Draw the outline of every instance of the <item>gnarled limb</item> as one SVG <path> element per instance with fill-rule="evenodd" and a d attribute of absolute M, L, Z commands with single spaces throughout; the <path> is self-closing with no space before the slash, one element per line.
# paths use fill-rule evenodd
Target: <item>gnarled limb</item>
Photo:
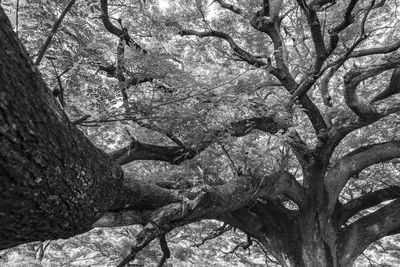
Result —
<path fill-rule="evenodd" d="M 157 186 L 149 184 L 136 190 L 137 183 L 133 183 L 132 188 L 127 188 L 123 190 L 116 202 L 110 209 L 108 213 L 93 226 L 98 227 L 110 227 L 126 225 L 152 222 L 161 225 L 170 221 L 183 222 L 191 222 L 207 218 L 213 218 L 219 214 L 221 214 L 239 209 L 261 198 L 272 201 L 281 195 L 297 195 L 300 201 L 305 200 L 304 189 L 298 190 L 300 185 L 294 185 L 293 176 L 288 173 L 274 173 L 270 175 L 265 175 L 254 173 L 239 176 L 239 177 L 222 185 L 204 187 L 200 189 L 198 193 L 194 193 L 193 189 L 182 191 L 164 189 Z M 131 193 L 135 193 L 139 200 L 133 197 Z M 301 206 L 304 203 L 299 202 Z M 296 189 L 297 193 L 293 193 Z"/>

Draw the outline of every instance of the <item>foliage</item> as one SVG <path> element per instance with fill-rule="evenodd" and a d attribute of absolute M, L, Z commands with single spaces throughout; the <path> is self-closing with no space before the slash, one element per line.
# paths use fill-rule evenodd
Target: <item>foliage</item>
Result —
<path fill-rule="evenodd" d="M 57 75 L 68 69 L 61 79 L 65 92 L 66 112 L 72 121 L 87 115 L 92 116 L 78 126 L 95 145 L 109 152 L 128 145 L 133 139 L 145 143 L 169 146 L 176 145 L 176 139 L 180 140 L 183 146 L 201 152 L 209 138 L 208 133 L 216 129 L 226 131 L 202 153 L 178 166 L 157 162 L 136 161 L 124 166 L 126 176 L 170 188 L 183 189 L 205 185 L 215 185 L 234 180 L 238 175 L 238 170 L 262 169 L 268 173 L 278 170 L 291 172 L 299 182 L 303 182 L 303 171 L 288 142 L 291 138 L 288 131 L 279 131 L 274 135 L 257 132 L 238 138 L 230 134 L 231 123 L 248 118 L 285 114 L 290 95 L 272 75 L 263 69 L 246 63 L 233 53 L 228 43 L 220 38 L 203 38 L 179 35 L 183 29 L 206 31 L 213 29 L 229 34 L 240 47 L 266 62 L 274 55 L 273 44 L 267 34 L 261 34 L 248 23 L 250 15 L 260 8 L 252 1 L 229 1 L 247 12 L 237 16 L 219 6 L 216 1 L 169 1 L 167 7 L 163 1 L 148 0 L 144 1 L 109 1 L 109 15 L 114 25 L 120 17 L 123 26 L 129 29 L 130 37 L 149 53 L 144 53 L 132 46 L 125 46 L 124 71 L 137 80 L 152 77 L 150 82 L 135 84 L 128 89 L 129 106 L 125 106 L 120 87 L 121 81 L 98 67 L 118 65 L 117 45 L 118 39 L 106 30 L 100 18 L 101 9 L 98 1 L 78 1 L 64 20 L 53 40 L 39 68 L 50 88 L 57 88 Z M 69 266 L 110 266 L 117 263 L 129 250 L 131 240 L 139 230 L 134 227 L 115 229 L 95 229 L 88 233 L 65 240 L 51 241 L 41 261 L 37 260 L 37 244 L 31 244 L 2 252 L 2 260 L 13 264 L 47 266 L 58 264 Z M 206 221 L 175 229 L 168 236 L 172 257 L 168 262 L 176 266 L 261 266 L 266 262 L 273 263 L 258 246 L 252 246 L 248 254 L 240 249 L 231 254 L 225 253 L 247 238 L 241 231 L 232 231 L 198 248 L 192 246 L 206 235 L 207 229 L 215 228 L 220 224 L 214 221 Z M 280 14 L 286 14 L 282 21 L 286 63 L 297 83 L 312 70 L 316 51 L 313 42 L 313 37 L 299 6 L 286 0 Z M 33 58 L 43 44 L 52 26 L 68 1 L 27 1 L 20 1 L 18 12 L 18 36 Z M 324 105 L 319 82 L 308 90 L 308 96 L 320 109 L 324 117 L 334 125 L 344 124 L 355 117 L 343 98 L 343 77 L 352 66 L 373 65 L 377 57 L 349 58 L 330 80 L 329 91 L 333 107 Z M 330 168 L 348 153 L 369 144 L 399 139 L 399 116 L 395 113 L 375 123 L 352 132 L 338 144 L 329 163 Z M 399 185 L 399 161 L 392 160 L 371 166 L 350 179 L 340 196 L 341 201 L 346 202 L 373 191 L 392 185 Z M 365 27 L 368 37 L 357 50 L 387 45 L 397 40 L 399 30 L 397 1 L 392 1 L 376 11 L 372 11 Z M 372 244 L 358 261 L 358 265 L 400 263 L 396 235 Z M 294 103 L 290 129 L 296 129 L 307 146 L 316 147 L 318 138 L 300 103 Z M 340 35 L 341 41 L 328 61 L 335 62 L 353 45 L 359 33 L 361 20 L 370 2 L 359 3 L 356 22 Z M 340 23 L 343 19 L 340 15 L 347 6 L 346 1 L 339 1 L 332 8 L 319 14 L 325 39 L 329 39 L 328 26 Z M 362 82 L 364 86 L 359 95 L 366 99 L 372 99 L 390 77 L 390 73 L 385 72 Z M 147 266 L 156 262 L 161 254 L 155 243 L 136 258 L 135 263 Z M 16 29 L 16 2 L 3 0 L 1 4 L 7 12 Z M 288 207 L 296 209 L 293 202 L 283 198 L 282 202 Z M 365 210 L 352 219 L 354 221 L 374 210 Z"/>

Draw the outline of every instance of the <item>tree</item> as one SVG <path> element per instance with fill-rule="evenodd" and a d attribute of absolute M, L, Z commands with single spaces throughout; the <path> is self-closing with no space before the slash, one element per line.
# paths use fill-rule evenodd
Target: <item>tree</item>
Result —
<path fill-rule="evenodd" d="M 263 5 L 254 1 L 213 1 L 212 8 L 204 1 L 189 3 L 172 2 L 169 14 L 162 13 L 154 1 L 140 2 L 138 7 L 112 7 L 107 0 L 101 0 L 100 4 L 89 2 L 91 12 L 101 11 L 101 23 L 118 42 L 114 64 L 98 63 L 98 69 L 113 79 L 114 98 L 119 95 L 122 112 L 112 111 L 92 121 L 86 116 L 71 122 L 56 101 L 14 33 L 2 8 L 0 15 L 1 146 L 0 215 L 0 248 L 4 249 L 26 242 L 73 236 L 95 227 L 109 227 L 138 224 L 146 225 L 137 237 L 131 252 L 119 265 L 124 266 L 154 239 L 159 239 L 163 255 L 160 265 L 170 256 L 165 235 L 175 228 L 205 219 L 216 219 L 241 230 L 264 247 L 284 266 L 350 266 L 369 245 L 383 237 L 400 233 L 400 187 L 393 177 L 398 173 L 395 160 L 400 157 L 400 140 L 394 124 L 400 107 L 398 103 L 400 58 L 400 42 L 390 37 L 391 24 L 384 26 L 381 17 L 396 18 L 386 1 L 348 1 L 344 4 L 333 1 L 263 1 Z M 130 140 L 127 146 L 107 154 L 92 144 L 77 128 L 118 121 L 121 129 L 134 124 L 153 134 L 147 139 L 160 144 L 140 141 L 126 128 Z M 202 183 L 190 183 L 188 178 L 151 183 L 135 178 L 138 174 L 120 166 L 139 161 L 160 161 L 176 165 L 191 161 Z M 138 42 L 127 25 L 139 22 L 144 24 L 143 32 L 149 24 L 164 38 L 178 34 L 183 38 L 170 40 L 174 53 L 165 53 L 147 40 L 148 48 Z M 212 150 L 218 166 L 208 166 L 193 160 Z M 369 188 L 368 181 L 379 171 L 391 177 L 372 180 L 382 183 Z M 80 44 L 84 43 L 70 27 L 59 30 Z M 140 21 L 126 19 L 129 8 L 140 11 Z M 225 83 L 203 90 L 204 86 L 216 81 Z M 199 41 L 195 49 L 190 46 L 189 39 Z M 110 8 L 121 17 L 114 22 Z M 65 91 L 57 73 L 59 92 Z M 351 187 L 358 182 L 362 183 L 362 191 Z M 72 88 L 67 100 L 74 98 Z M 77 9 L 70 14 L 79 16 Z M 235 76 L 242 68 L 247 70 Z M 173 167 L 164 168 L 171 173 Z"/>

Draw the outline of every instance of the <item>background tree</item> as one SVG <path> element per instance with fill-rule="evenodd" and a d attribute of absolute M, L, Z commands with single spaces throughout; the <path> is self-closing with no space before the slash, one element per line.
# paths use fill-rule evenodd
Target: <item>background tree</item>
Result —
<path fill-rule="evenodd" d="M 4 13 L 1 13 L 1 114 L 1 195 L 0 247 L 4 249 L 27 242 L 73 236 L 95 227 L 111 227 L 141 224 L 146 226 L 135 236 L 132 248 L 120 266 L 130 261 L 154 239 L 159 239 L 163 255 L 160 261 L 161 266 L 170 255 L 165 236 L 176 228 L 206 219 L 213 219 L 240 230 L 248 236 L 242 248 L 256 243 L 280 264 L 286 266 L 349 266 L 372 243 L 400 231 L 398 170 L 396 159 L 400 157 L 400 145 L 397 130 L 398 114 L 398 70 L 400 63 L 396 1 L 209 1 L 169 1 L 169 7 L 161 8 L 159 1 L 115 2 L 102 1 L 80 1 L 22 2 L 18 7 L 5 0 L 2 4 L 14 18 L 19 40 L 12 32 Z M 63 19 L 39 66 L 45 79 L 64 107 L 64 112 L 49 91 L 19 42 L 23 43 L 33 57 L 42 49 L 49 32 L 69 2 L 73 5 Z M 83 136 L 76 126 L 90 139 Z"/>

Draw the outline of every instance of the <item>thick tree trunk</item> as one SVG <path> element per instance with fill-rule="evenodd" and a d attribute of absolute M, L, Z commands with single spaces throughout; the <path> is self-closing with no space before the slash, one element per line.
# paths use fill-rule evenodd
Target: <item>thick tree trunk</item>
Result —
<path fill-rule="evenodd" d="M 323 232 L 324 225 L 321 225 L 319 221 L 311 218 L 307 219 L 302 218 L 300 224 L 301 238 L 302 245 L 301 243 L 302 250 L 301 252 L 304 266 L 315 267 L 326 267 L 337 266 L 334 262 L 337 255 L 332 255 L 332 250 L 330 246 L 325 242 L 322 236 Z"/>
<path fill-rule="evenodd" d="M 31 61 L 17 39 L 4 12 L 0 6 L 0 203 L 0 250 L 26 242 L 72 236 L 90 229 L 92 224 L 111 206 L 121 186 L 122 170 L 113 164 L 105 153 L 94 147 L 84 135 L 72 125 L 51 94 Z"/>

